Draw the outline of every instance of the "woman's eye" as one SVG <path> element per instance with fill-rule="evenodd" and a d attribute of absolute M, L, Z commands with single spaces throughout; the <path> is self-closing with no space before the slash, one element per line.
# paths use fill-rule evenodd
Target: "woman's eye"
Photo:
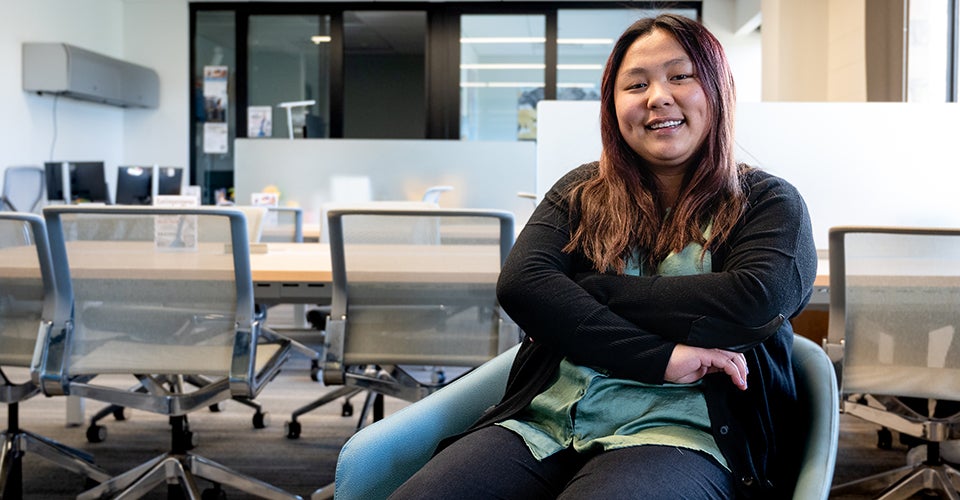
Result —
<path fill-rule="evenodd" d="M 629 90 L 646 88 L 648 84 L 641 82 L 639 83 L 634 83 L 627 86 L 628 91 Z"/>
<path fill-rule="evenodd" d="M 674 80 L 685 80 L 693 77 L 692 76 L 691 74 L 680 74 L 673 77 L 671 78 Z"/>

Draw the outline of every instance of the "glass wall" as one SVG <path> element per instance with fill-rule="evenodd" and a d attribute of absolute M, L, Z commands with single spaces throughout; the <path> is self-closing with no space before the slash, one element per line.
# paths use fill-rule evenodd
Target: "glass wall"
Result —
<path fill-rule="evenodd" d="M 557 100 L 599 100 L 600 83 L 604 66 L 615 41 L 628 26 L 638 19 L 655 15 L 664 11 L 643 9 L 620 9 L 575 10 L 559 9 L 557 16 L 557 51 L 558 55 L 557 70 Z M 698 14 L 697 9 L 672 9 L 670 11 L 696 19 Z"/>
<path fill-rule="evenodd" d="M 427 14 L 423 11 L 344 11 L 344 53 L 343 138 L 385 138 L 426 139 L 426 64 Z"/>
<path fill-rule="evenodd" d="M 545 67 L 545 15 L 463 15 L 460 20 L 461 29 L 460 46 L 460 138 L 464 140 L 503 140 L 536 139 L 536 104 L 544 97 Z"/>
<path fill-rule="evenodd" d="M 384 10 L 385 2 L 191 2 L 193 105 L 191 161 L 192 182 L 204 186 L 204 204 L 231 197 L 234 138 L 367 138 L 390 139 L 535 140 L 537 103 L 543 99 L 598 99 L 601 71 L 616 37 L 636 18 L 658 12 L 649 8 L 660 2 L 567 0 L 562 2 L 393 2 Z M 700 1 L 670 3 L 670 9 L 698 18 Z"/>
<path fill-rule="evenodd" d="M 949 100 L 949 45 L 951 23 L 949 0 L 925 0 L 921 2 L 909 2 L 909 17 L 907 59 L 907 102 L 943 102 Z"/>
<path fill-rule="evenodd" d="M 329 94 L 330 76 L 330 16 L 302 15 L 250 15 L 248 36 L 247 137 L 327 137 L 330 112 Z"/>
<path fill-rule="evenodd" d="M 192 73 L 193 83 L 193 102 L 192 107 L 194 143 L 192 149 L 193 164 L 191 168 L 196 183 L 202 186 L 203 202 L 209 204 L 216 202 L 218 196 L 225 198 L 232 197 L 233 175 L 233 152 L 231 146 L 236 135 L 236 121 L 233 115 L 236 111 L 235 89 L 236 75 L 236 34 L 235 13 L 231 11 L 201 11 L 196 14 Z"/>

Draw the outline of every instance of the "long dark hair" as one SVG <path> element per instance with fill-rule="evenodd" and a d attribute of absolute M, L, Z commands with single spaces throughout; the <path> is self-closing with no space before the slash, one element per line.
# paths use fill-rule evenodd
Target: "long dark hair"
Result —
<path fill-rule="evenodd" d="M 663 14 L 653 18 L 638 20 L 621 35 L 608 59 L 602 78 L 600 124 L 602 144 L 600 167 L 597 175 L 573 187 L 569 193 L 573 215 L 580 215 L 580 221 L 565 251 L 581 250 L 598 271 L 614 270 L 619 273 L 623 272 L 627 255 L 636 247 L 645 250 L 648 264 L 656 265 L 672 251 L 679 251 L 692 242 L 701 243 L 706 250 L 712 250 L 727 238 L 744 210 L 745 198 L 733 149 L 735 90 L 733 79 L 724 51 L 715 37 L 697 21 L 678 15 Z M 690 57 L 697 77 L 707 97 L 713 124 L 684 179 L 679 196 L 669 217 L 661 205 L 656 180 L 646 164 L 626 142 L 620 132 L 614 101 L 616 78 L 629 47 L 639 38 L 658 29 L 670 33 Z M 709 237 L 704 237 L 705 224 L 713 221 Z"/>

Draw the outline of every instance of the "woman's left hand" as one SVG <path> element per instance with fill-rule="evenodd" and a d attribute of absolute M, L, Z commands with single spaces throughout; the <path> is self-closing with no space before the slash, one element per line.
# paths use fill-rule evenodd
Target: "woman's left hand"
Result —
<path fill-rule="evenodd" d="M 710 349 L 694 347 L 682 344 L 677 344 L 672 353 L 664 374 L 664 381 L 675 383 L 691 383 L 700 380 L 707 374 L 721 372 L 726 373 L 731 379 L 735 386 L 742 390 L 746 390 L 747 386 L 746 382 L 748 371 L 744 354 L 720 349 Z"/>

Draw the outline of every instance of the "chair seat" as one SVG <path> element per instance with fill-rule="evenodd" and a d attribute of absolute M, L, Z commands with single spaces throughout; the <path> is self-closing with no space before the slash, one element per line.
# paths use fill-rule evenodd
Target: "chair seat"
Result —
<path fill-rule="evenodd" d="M 233 349 L 233 345 L 197 345 L 193 346 L 143 343 L 126 341 L 108 341 L 98 348 L 75 360 L 70 373 L 77 375 L 127 374 L 134 373 L 188 373 L 201 376 L 224 377 L 229 375 L 230 366 L 216 367 L 210 365 L 210 360 L 229 359 Z M 274 344 L 262 344 L 257 347 L 256 371 L 262 370 L 281 346 Z M 135 364 L 131 365 L 130 361 L 116 354 L 124 351 L 137 352 L 154 352 L 158 355 L 148 359 L 138 357 Z"/>

